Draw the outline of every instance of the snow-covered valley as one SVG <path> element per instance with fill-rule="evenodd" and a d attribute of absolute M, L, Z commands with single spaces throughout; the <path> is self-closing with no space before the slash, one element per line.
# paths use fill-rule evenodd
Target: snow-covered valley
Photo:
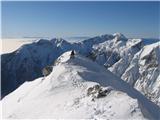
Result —
<path fill-rule="evenodd" d="M 83 41 L 70 43 L 61 38 L 59 39 L 56 38 L 49 40 L 42 39 L 22 46 L 14 52 L 1 55 L 2 71 L 2 98 L 3 118 L 61 118 L 63 119 L 68 118 L 76 119 L 80 118 L 91 119 L 89 118 L 98 119 L 98 118 L 105 119 L 160 119 L 160 61 L 160 42 L 146 43 L 144 39 L 128 39 L 122 34 L 116 33 L 112 35 L 108 34 L 87 39 Z M 54 68 L 48 76 L 43 77 L 43 69 L 49 66 Z M 71 50 L 75 50 L 76 54 L 74 58 L 70 58 Z"/>

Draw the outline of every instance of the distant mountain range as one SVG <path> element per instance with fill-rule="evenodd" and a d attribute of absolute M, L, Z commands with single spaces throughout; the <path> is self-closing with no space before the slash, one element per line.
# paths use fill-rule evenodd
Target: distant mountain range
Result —
<path fill-rule="evenodd" d="M 53 65 L 55 61 L 59 56 L 65 52 L 70 50 L 74 50 L 78 53 L 83 55 L 105 67 L 117 76 L 122 78 L 123 80 L 127 82 L 132 86 L 133 86 L 146 96 L 160 106 L 160 86 L 159 82 L 160 78 L 159 72 L 160 73 L 159 64 L 160 66 L 160 46 L 159 42 L 152 40 L 152 42 L 148 42 L 148 39 L 130 39 L 126 38 L 122 33 L 116 33 L 112 35 L 108 34 L 91 38 L 81 41 L 74 43 L 69 42 L 61 38 L 58 39 L 56 38 L 49 40 L 45 39 L 41 39 L 30 44 L 27 44 L 22 46 L 14 52 L 6 54 L 2 54 L 1 57 L 2 71 L 1 69 L 2 85 L 2 98 L 19 87 L 22 84 L 26 81 L 31 81 L 39 77 L 42 77 L 42 69 L 49 65 Z"/>

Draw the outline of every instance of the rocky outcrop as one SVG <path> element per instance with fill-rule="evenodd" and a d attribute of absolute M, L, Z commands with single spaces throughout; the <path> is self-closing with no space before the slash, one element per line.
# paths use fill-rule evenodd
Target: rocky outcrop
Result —
<path fill-rule="evenodd" d="M 95 85 L 91 87 L 90 86 L 87 90 L 87 96 L 91 96 L 93 99 L 91 100 L 94 100 L 94 98 L 100 98 L 104 97 L 108 94 L 109 94 L 110 91 L 114 89 L 111 87 L 109 87 L 105 88 L 97 84 L 98 85 Z"/>
<path fill-rule="evenodd" d="M 44 68 L 43 68 L 42 72 L 43 76 L 48 76 L 52 71 L 53 67 L 52 66 L 48 66 Z"/>

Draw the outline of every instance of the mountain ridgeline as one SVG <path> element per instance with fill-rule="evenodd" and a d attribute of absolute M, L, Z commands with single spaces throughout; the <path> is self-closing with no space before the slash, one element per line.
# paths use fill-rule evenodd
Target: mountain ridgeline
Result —
<path fill-rule="evenodd" d="M 108 120 L 117 119 L 134 119 L 147 120 L 145 119 L 159 120 L 160 116 L 160 109 L 157 105 L 150 101 L 143 95 L 138 91 L 127 83 L 116 76 L 104 67 L 91 60 L 84 56 L 76 52 L 71 58 L 71 51 L 67 51 L 60 56 L 56 61 L 56 63 L 53 68 L 49 75 L 42 77 L 36 79 L 32 81 L 27 81 L 14 91 L 2 99 L 2 103 L 4 107 L 3 114 L 3 119 L 49 119 L 110 119 Z"/>
<path fill-rule="evenodd" d="M 2 85 L 2 98 L 8 94 L 13 91 L 26 81 L 31 81 L 37 78 L 42 76 L 42 69 L 47 66 L 53 65 L 55 61 L 59 56 L 65 52 L 70 50 L 74 50 L 79 53 L 87 57 L 101 65 L 105 67 L 117 76 L 120 77 L 131 85 L 138 89 L 141 92 L 151 99 L 154 98 L 153 101 L 159 105 L 160 91 L 160 75 L 159 76 L 160 70 L 160 46 L 159 42 L 149 45 L 145 45 L 145 41 L 142 39 L 130 39 L 126 38 L 123 34 L 117 33 L 112 35 L 108 35 L 108 34 L 91 38 L 83 41 L 72 43 L 66 41 L 62 39 L 57 39 L 57 38 L 49 40 L 41 39 L 33 43 L 24 45 L 15 51 L 11 53 L 1 55 L 2 71 L 1 69 Z M 148 48 L 151 48 L 151 51 L 147 52 Z"/>

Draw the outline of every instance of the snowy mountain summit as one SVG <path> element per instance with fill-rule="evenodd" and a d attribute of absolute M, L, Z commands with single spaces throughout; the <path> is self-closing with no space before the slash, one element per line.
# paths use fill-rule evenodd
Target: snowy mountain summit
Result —
<path fill-rule="evenodd" d="M 48 76 L 39 78 L 34 80 L 30 82 L 26 82 L 13 92 L 8 95 L 2 99 L 2 103 L 5 107 L 3 111 L 4 118 L 14 118 L 16 119 L 21 118 L 25 118 L 29 119 L 34 118 L 42 118 L 40 119 L 46 118 L 77 119 L 81 118 L 82 119 L 135 119 L 160 119 L 160 110 L 158 106 L 151 102 L 147 99 L 140 93 L 124 81 L 117 77 L 112 73 L 102 66 L 77 53 L 76 53 L 74 57 L 70 57 L 71 51 L 67 51 L 58 58 L 53 66 L 53 70 Z"/>

